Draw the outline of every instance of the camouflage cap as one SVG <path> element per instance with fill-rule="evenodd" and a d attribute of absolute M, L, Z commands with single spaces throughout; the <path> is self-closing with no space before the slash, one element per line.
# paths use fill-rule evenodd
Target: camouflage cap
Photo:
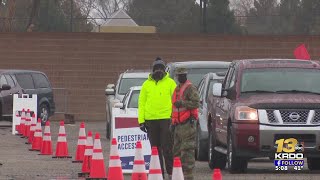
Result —
<path fill-rule="evenodd" d="M 186 68 L 180 67 L 179 69 L 178 67 L 175 71 L 176 74 L 187 74 L 188 72 Z"/>

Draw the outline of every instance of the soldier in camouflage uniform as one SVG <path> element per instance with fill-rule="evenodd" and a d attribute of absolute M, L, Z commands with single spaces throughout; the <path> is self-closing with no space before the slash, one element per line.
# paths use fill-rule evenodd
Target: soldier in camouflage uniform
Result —
<path fill-rule="evenodd" d="M 173 132 L 174 142 L 173 151 L 174 157 L 180 157 L 182 164 L 183 173 L 186 180 L 193 180 L 193 170 L 195 166 L 196 130 L 196 122 L 198 119 L 198 110 L 200 98 L 197 90 L 191 83 L 187 78 L 187 69 L 183 68 L 177 68 L 176 72 L 177 78 L 180 84 L 176 88 L 172 100 L 173 106 L 171 131 Z"/>

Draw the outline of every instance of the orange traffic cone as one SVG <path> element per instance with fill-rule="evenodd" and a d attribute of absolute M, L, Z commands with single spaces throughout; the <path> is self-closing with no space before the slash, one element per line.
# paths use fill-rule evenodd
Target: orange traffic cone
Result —
<path fill-rule="evenodd" d="M 30 129 L 30 134 L 28 140 L 29 141 L 25 144 L 31 144 L 33 140 L 35 131 L 36 129 L 36 122 L 37 124 L 35 114 L 33 114 L 32 117 Z"/>
<path fill-rule="evenodd" d="M 32 144 L 32 148 L 28 150 L 33 151 L 39 151 L 41 150 L 42 138 L 42 134 L 41 121 L 39 118 L 36 126 L 36 129 L 34 135 L 34 136 Z"/>
<path fill-rule="evenodd" d="M 77 174 L 79 175 L 77 176 L 82 177 L 88 175 L 90 172 L 91 161 L 93 152 L 93 143 L 92 132 L 90 131 L 88 131 L 88 135 L 86 141 L 86 145 L 85 149 L 84 158 L 82 165 L 82 172 Z"/>
<path fill-rule="evenodd" d="M 52 145 L 50 129 L 50 123 L 48 120 L 45 125 L 44 134 L 41 148 L 40 155 L 51 155 L 53 154 Z"/>
<path fill-rule="evenodd" d="M 15 135 L 19 135 L 20 133 L 20 123 L 16 125 L 15 128 L 15 129 L 18 133 Z M 21 120 L 21 117 L 18 110 L 17 112 L 16 110 L 15 114 L 16 118 L 19 118 L 19 116 Z"/>
<path fill-rule="evenodd" d="M 76 153 L 75 161 L 71 161 L 74 163 L 79 163 L 83 162 L 84 155 L 86 143 L 86 140 L 85 125 L 83 121 L 80 125 L 79 135 L 78 139 L 78 143 Z"/>
<path fill-rule="evenodd" d="M 145 165 L 145 163 L 142 150 L 142 146 L 141 141 L 137 141 L 136 145 L 136 149 L 135 153 L 133 169 L 132 176 L 132 180 L 147 180 L 147 175 Z"/>
<path fill-rule="evenodd" d="M 110 152 L 109 164 L 108 175 L 108 180 L 123 180 L 124 178 L 123 176 L 121 163 L 118 150 L 117 143 L 116 139 L 114 137 L 112 140 Z"/>
<path fill-rule="evenodd" d="M 69 156 L 68 151 L 68 146 L 67 142 L 65 129 L 64 125 L 64 121 L 60 121 L 60 125 L 59 129 L 58 140 L 56 145 L 56 149 L 55 156 L 51 157 L 54 158 L 72 158 L 72 156 Z"/>
<path fill-rule="evenodd" d="M 214 169 L 213 173 L 212 180 L 222 180 L 222 175 L 220 169 Z"/>
<path fill-rule="evenodd" d="M 107 179 L 106 170 L 104 162 L 104 160 L 102 152 L 100 137 L 100 134 L 98 133 L 96 133 L 94 142 L 93 153 L 91 162 L 90 173 L 90 178 L 96 178 L 103 179 Z"/>
<path fill-rule="evenodd" d="M 30 136 L 30 132 L 31 120 L 30 109 L 27 109 L 27 111 L 25 121 L 25 133 L 24 133 L 26 138 L 28 138 Z"/>
<path fill-rule="evenodd" d="M 184 177 L 182 169 L 181 162 L 179 157 L 175 157 L 174 159 L 173 170 L 172 175 L 172 179 L 177 180 L 184 180 Z"/>
<path fill-rule="evenodd" d="M 22 109 L 21 116 L 20 126 L 19 131 L 19 136 L 20 134 L 22 139 L 24 137 L 25 127 L 25 109 Z"/>
<path fill-rule="evenodd" d="M 153 148 L 152 146 L 152 151 L 149 170 L 148 180 L 163 180 L 163 177 L 160 163 L 158 151 L 156 146 L 154 146 Z"/>

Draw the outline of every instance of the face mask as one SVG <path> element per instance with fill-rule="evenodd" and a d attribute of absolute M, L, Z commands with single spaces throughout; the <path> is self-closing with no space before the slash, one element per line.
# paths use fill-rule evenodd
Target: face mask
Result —
<path fill-rule="evenodd" d="M 160 70 L 156 70 L 155 72 L 154 70 L 152 77 L 155 81 L 159 81 L 160 80 L 164 77 L 164 72 Z"/>
<path fill-rule="evenodd" d="M 181 83 L 185 83 L 187 80 L 187 76 L 184 74 L 180 75 L 178 75 L 178 82 Z"/>

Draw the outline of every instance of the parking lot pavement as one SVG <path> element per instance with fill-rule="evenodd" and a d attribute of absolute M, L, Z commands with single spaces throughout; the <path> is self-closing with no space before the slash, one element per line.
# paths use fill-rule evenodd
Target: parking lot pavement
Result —
<path fill-rule="evenodd" d="M 52 156 L 44 156 L 38 155 L 38 152 L 32 151 L 28 151 L 30 145 L 25 144 L 26 139 L 11 134 L 10 129 L 6 128 L 0 128 L 0 163 L 4 163 L 0 167 L 0 179 L 13 179 L 17 180 L 34 179 L 78 179 L 78 173 L 81 172 L 81 163 L 71 163 L 72 159 L 53 159 Z M 320 179 L 320 172 L 311 173 L 308 171 L 306 165 L 304 170 L 297 172 L 286 173 L 273 171 L 273 163 L 268 161 L 260 161 L 249 163 L 248 174 L 230 174 L 226 171 L 222 171 L 223 177 L 224 180 L 245 180 L 250 179 L 255 180 L 270 179 L 283 180 L 287 179 L 294 180 L 316 180 Z M 109 143 L 105 137 L 105 122 L 86 122 L 86 133 L 90 130 L 94 133 L 99 132 L 101 135 L 101 141 L 105 163 L 108 167 Z M 77 144 L 80 122 L 71 125 L 67 124 L 65 125 L 69 150 L 69 154 L 74 158 Z M 211 180 L 212 172 L 209 168 L 207 162 L 197 162 L 195 170 L 195 180 Z M 54 153 L 59 129 L 59 122 L 51 122 L 51 132 Z M 130 175 L 125 175 L 125 179 L 130 179 Z"/>

